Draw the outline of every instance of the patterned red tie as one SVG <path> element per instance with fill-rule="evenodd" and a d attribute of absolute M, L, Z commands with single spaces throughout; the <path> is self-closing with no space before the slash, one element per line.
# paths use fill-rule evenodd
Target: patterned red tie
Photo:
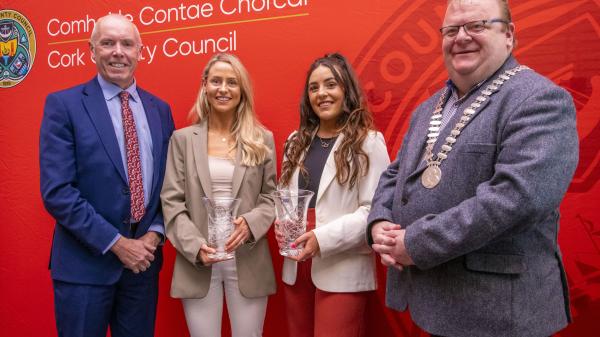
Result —
<path fill-rule="evenodd" d="M 131 109 L 129 105 L 129 94 L 126 90 L 118 94 L 121 100 L 122 116 L 124 130 L 126 150 L 128 178 L 130 190 L 131 209 L 132 221 L 139 222 L 144 215 L 145 211 L 144 202 L 144 194 L 142 178 L 139 146 L 135 123 Z"/>

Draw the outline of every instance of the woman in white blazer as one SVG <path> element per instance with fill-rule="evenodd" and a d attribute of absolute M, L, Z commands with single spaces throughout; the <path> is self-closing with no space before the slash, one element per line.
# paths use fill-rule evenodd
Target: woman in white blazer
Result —
<path fill-rule="evenodd" d="M 284 259 L 283 272 L 284 291 L 290 336 L 364 336 L 364 313 L 368 296 L 376 287 L 375 261 L 364 235 L 372 198 L 381 174 L 389 164 L 389 158 L 382 134 L 374 130 L 374 125 L 356 76 L 345 58 L 339 54 L 330 54 L 316 60 L 309 69 L 300 108 L 300 126 L 288 139 L 285 145 L 280 183 L 280 187 L 296 190 L 300 188 L 315 191 L 310 207 L 314 207 L 314 211 L 309 210 L 309 228 L 294 244 L 304 247 L 299 256 Z"/>

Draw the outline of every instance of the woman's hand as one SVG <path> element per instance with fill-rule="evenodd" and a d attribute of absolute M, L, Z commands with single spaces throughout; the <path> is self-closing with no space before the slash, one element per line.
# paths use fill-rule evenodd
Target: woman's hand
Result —
<path fill-rule="evenodd" d="M 215 263 L 226 260 L 228 259 L 214 259 L 209 257 L 208 254 L 212 254 L 217 253 L 215 249 L 210 247 L 206 244 L 202 244 L 198 253 L 197 258 L 204 266 L 209 266 Z"/>
<path fill-rule="evenodd" d="M 288 256 L 292 259 L 298 261 L 304 261 L 317 255 L 320 251 L 319 243 L 313 231 L 310 231 L 303 234 L 297 239 L 296 239 L 292 245 L 292 248 L 296 247 L 300 247 L 304 246 L 301 252 L 298 256 Z"/>
<path fill-rule="evenodd" d="M 228 240 L 225 248 L 227 252 L 234 251 L 247 241 L 250 237 L 250 230 L 248 225 L 246 221 L 243 217 L 239 217 L 233 221 L 235 228 Z"/>
<path fill-rule="evenodd" d="M 279 248 L 281 248 L 285 246 L 285 237 L 283 233 L 279 230 L 279 225 L 278 227 L 277 223 L 272 227 L 274 227 L 274 231 L 276 240 L 278 244 Z"/>

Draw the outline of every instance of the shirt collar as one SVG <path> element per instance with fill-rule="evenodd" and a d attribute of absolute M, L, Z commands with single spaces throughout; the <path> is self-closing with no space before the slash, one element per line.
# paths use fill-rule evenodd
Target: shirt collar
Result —
<path fill-rule="evenodd" d="M 484 83 L 490 78 L 486 78 L 471 88 L 463 97 L 459 99 L 458 96 L 458 90 L 457 88 L 451 79 L 446 80 L 446 85 L 452 96 L 454 96 L 457 101 L 461 101 L 470 96 L 473 92 L 481 87 L 483 83 Z"/>
<path fill-rule="evenodd" d="M 491 75 L 487 78 L 478 83 L 469 90 L 460 100 L 462 100 L 467 97 L 471 95 L 475 90 L 479 89 L 482 85 L 484 83 L 494 76 L 494 74 L 498 72 L 499 70 L 503 69 L 511 62 L 515 62 L 511 52 L 506 59 L 501 67 L 496 70 L 496 72 Z M 446 85 L 451 94 L 454 95 L 457 100 L 458 100 L 458 92 L 457 88 L 451 79 L 446 80 Z"/>
<path fill-rule="evenodd" d="M 108 101 L 119 95 L 121 91 L 126 91 L 130 94 L 130 98 L 131 98 L 136 102 L 140 102 L 139 96 L 137 90 L 135 78 L 131 85 L 127 88 L 123 89 L 116 85 L 112 83 L 107 81 L 98 73 L 97 78 L 100 86 L 104 97 L 106 101 Z"/>

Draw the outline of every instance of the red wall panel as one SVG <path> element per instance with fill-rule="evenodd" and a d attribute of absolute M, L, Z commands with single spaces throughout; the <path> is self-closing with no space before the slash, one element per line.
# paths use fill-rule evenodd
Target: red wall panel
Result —
<path fill-rule="evenodd" d="M 4 238 L 0 250 L 0 313 L 3 336 L 55 336 L 51 279 L 47 269 L 53 222 L 43 208 L 39 193 L 38 134 L 44 100 L 48 93 L 89 80 L 95 73 L 86 42 L 92 26 L 88 21 L 112 11 L 130 14 L 140 30 L 146 47 L 136 75 L 139 84 L 171 103 L 177 127 L 189 125 L 186 116 L 197 94 L 201 70 L 212 53 L 200 53 L 200 47 L 205 39 L 231 38 L 221 44 L 231 46 L 250 71 L 255 85 L 257 112 L 263 123 L 274 132 L 280 161 L 283 141 L 298 124 L 298 104 L 307 68 L 315 58 L 331 51 L 341 51 L 352 61 L 365 87 L 378 126 L 385 135 L 391 157 L 396 155 L 412 109 L 443 84 L 446 74 L 442 63 L 439 31 L 446 1 L 318 0 L 255 1 L 255 9 L 228 14 L 237 8 L 238 0 L 79 2 L 61 1 L 1 0 L 0 10 L 14 9 L 28 19 L 35 31 L 37 49 L 32 69 L 22 82 L 11 88 L 0 88 L 0 237 Z M 581 155 L 576 175 L 562 206 L 560 241 L 570 282 L 574 322 L 557 336 L 594 336 L 600 316 L 600 214 L 596 210 L 599 203 L 600 147 L 600 1 L 523 0 L 511 2 L 519 42 L 515 54 L 519 60 L 569 90 L 577 105 Z M 368 320 L 372 336 L 426 336 L 410 322 L 409 315 L 390 311 L 383 306 L 384 270 L 379 266 L 379 290 L 369 303 Z M 175 250 L 167 243 L 164 268 L 161 274 L 157 336 L 185 336 L 187 332 L 180 302 L 168 296 Z M 264 336 L 286 336 L 282 296 L 278 293 L 270 298 Z M 277 254 L 273 254 L 278 278 L 282 260 Z M 184 55 L 193 44 L 199 54 Z M 277 9 L 273 4 L 285 4 L 285 8 Z"/>

